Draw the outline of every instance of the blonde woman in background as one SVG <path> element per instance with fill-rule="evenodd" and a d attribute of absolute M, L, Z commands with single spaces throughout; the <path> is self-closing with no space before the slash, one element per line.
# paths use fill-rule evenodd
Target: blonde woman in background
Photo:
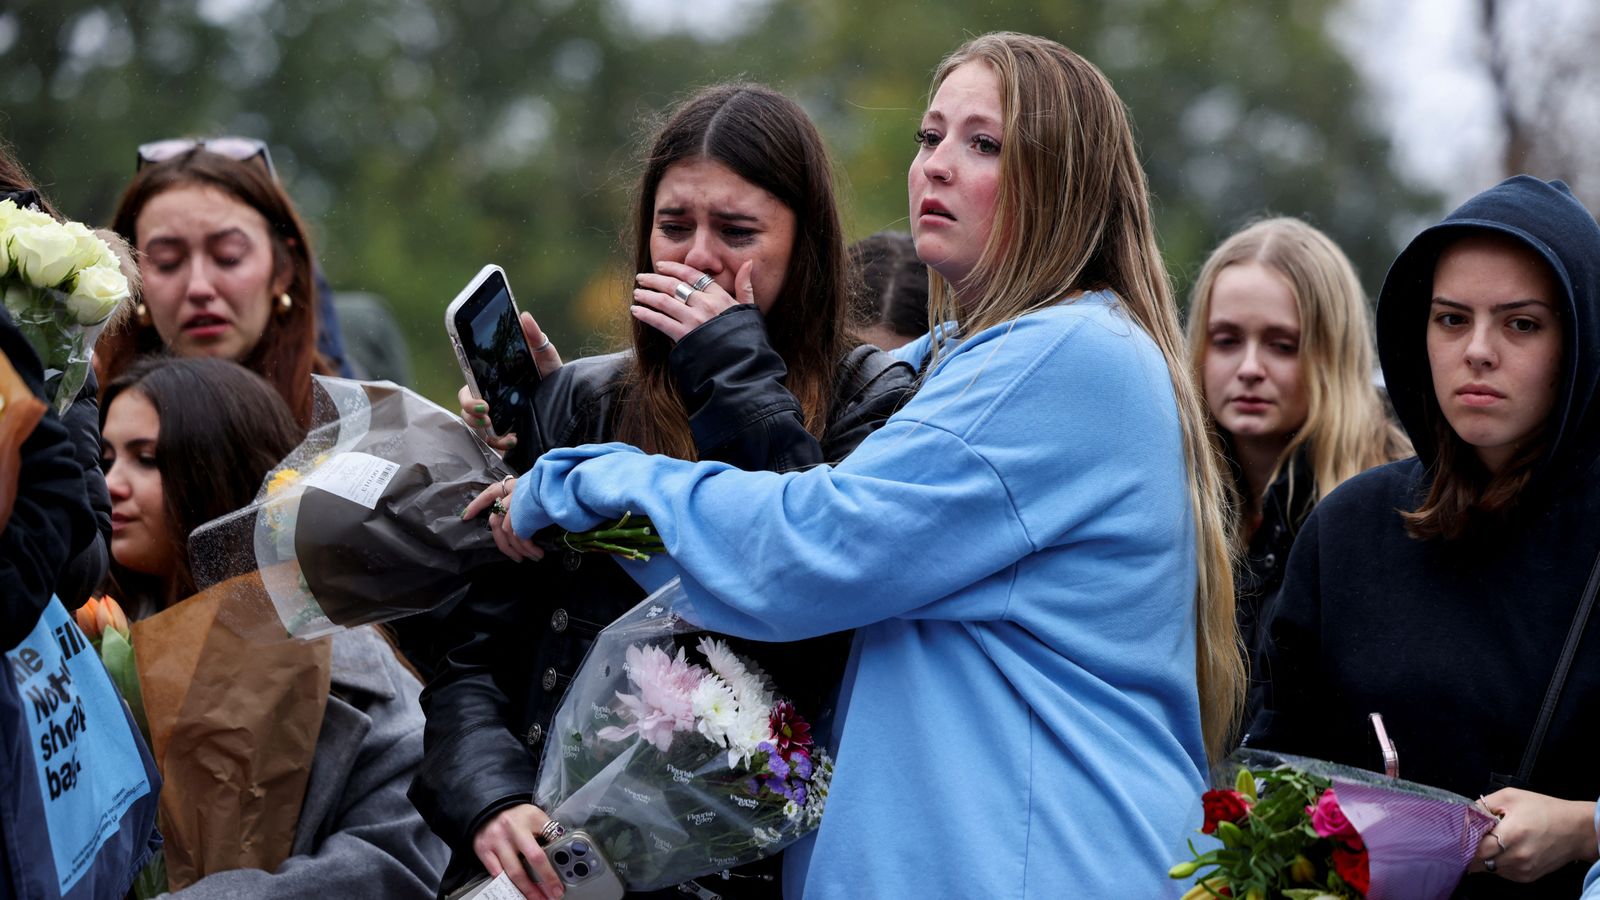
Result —
<path fill-rule="evenodd" d="M 551 523 L 592 525 L 625 509 L 652 515 L 706 627 L 765 640 L 787 640 L 857 628 L 832 736 L 839 763 L 820 830 L 786 852 L 785 895 L 808 898 L 978 896 L 1003 897 L 1156 897 L 1175 893 L 1166 868 L 1198 821 L 1205 769 L 1230 736 L 1242 696 L 1220 471 L 1154 238 L 1146 187 L 1124 105 L 1099 70 L 1059 43 L 1003 32 L 968 41 L 938 67 L 908 175 L 910 221 L 919 257 L 935 272 L 930 299 L 935 320 L 952 323 L 895 351 L 927 369 L 919 393 L 841 463 L 780 474 L 645 455 L 619 443 L 550 451 L 515 485 L 508 514 L 490 521 L 520 542 Z M 487 508 L 498 487 L 468 508 Z"/>
<path fill-rule="evenodd" d="M 1230 236 L 1207 258 L 1194 289 L 1187 322 L 1190 359 L 1228 463 L 1241 522 L 1236 537 L 1235 583 L 1240 634 L 1251 657 L 1256 653 L 1257 627 L 1278 591 L 1294 537 L 1315 504 L 1346 479 L 1363 470 L 1411 455 L 1410 443 L 1388 417 L 1373 381 L 1372 325 L 1357 273 L 1341 249 L 1325 234 L 1301 220 L 1286 217 L 1262 220 Z"/>

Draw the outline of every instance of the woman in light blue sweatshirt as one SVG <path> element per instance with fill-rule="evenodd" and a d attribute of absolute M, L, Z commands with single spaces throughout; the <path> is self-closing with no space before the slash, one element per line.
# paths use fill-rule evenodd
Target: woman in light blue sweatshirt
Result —
<path fill-rule="evenodd" d="M 1056 43 L 1024 35 L 992 34 L 971 41 L 940 64 L 908 177 L 912 228 L 919 255 L 935 271 L 930 300 L 934 321 L 953 323 L 901 349 L 901 357 L 927 366 L 918 396 L 840 464 L 777 475 L 651 456 L 617 443 L 549 452 L 514 487 L 509 514 L 490 518 L 503 540 L 524 542 L 543 526 L 592 527 L 627 510 L 652 516 L 706 628 L 770 641 L 858 629 L 841 693 L 836 776 L 819 833 L 789 852 L 786 893 L 805 897 L 1154 897 L 1176 893 L 1165 873 L 1197 819 L 1204 770 L 1230 730 L 1242 690 L 1218 474 L 1150 223 L 1145 182 L 1122 104 L 1099 70 Z M 498 486 L 476 500 L 470 515 L 501 496 Z"/>

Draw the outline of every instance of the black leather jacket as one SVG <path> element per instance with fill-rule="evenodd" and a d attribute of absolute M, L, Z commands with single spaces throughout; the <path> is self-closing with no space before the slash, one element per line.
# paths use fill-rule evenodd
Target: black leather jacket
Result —
<path fill-rule="evenodd" d="M 421 698 L 427 718 L 424 761 L 409 794 L 429 825 L 451 846 L 453 857 L 441 891 L 449 891 L 480 870 L 470 838 L 494 813 L 532 799 L 543 740 L 563 693 L 597 632 L 644 597 L 642 589 L 607 555 L 552 552 L 538 564 L 506 564 L 473 584 L 470 594 L 441 624 L 452 645 Z M 825 437 L 819 442 L 805 430 L 799 404 L 783 385 L 785 365 L 770 345 L 755 307 L 735 307 L 686 336 L 673 351 L 671 362 L 700 455 L 751 470 L 787 471 L 843 458 L 909 398 L 915 381 L 912 368 L 871 347 L 858 347 L 842 362 Z M 621 380 L 632 360 L 628 353 L 569 362 L 540 386 L 533 397 L 541 436 L 506 459 L 521 472 L 545 449 L 611 440 Z M 814 710 L 833 696 L 849 647 L 848 633 L 791 644 L 768 644 L 755 651 L 783 691 Z M 776 861 L 766 860 L 756 874 L 715 881 L 708 886 L 725 897 L 779 896 Z"/>

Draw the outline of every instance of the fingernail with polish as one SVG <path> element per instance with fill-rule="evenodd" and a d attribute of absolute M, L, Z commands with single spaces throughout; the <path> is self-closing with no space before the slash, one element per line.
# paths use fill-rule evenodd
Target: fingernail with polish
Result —
<path fill-rule="evenodd" d="M 481 415 L 486 413 L 486 404 L 480 402 L 475 405 L 474 410 L 477 413 Z"/>

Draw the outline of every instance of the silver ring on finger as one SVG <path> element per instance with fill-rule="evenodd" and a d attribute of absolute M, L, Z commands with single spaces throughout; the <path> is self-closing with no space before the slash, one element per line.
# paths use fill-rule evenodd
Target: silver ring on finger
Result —
<path fill-rule="evenodd" d="M 692 294 L 696 289 L 685 283 L 679 282 L 674 289 L 673 294 L 682 302 L 687 305 Z"/>
<path fill-rule="evenodd" d="M 566 829 L 556 820 L 550 819 L 539 833 L 539 837 L 543 843 L 548 844 L 558 839 L 564 835 Z"/>
<path fill-rule="evenodd" d="M 1507 848 L 1500 836 L 1494 831 L 1490 831 L 1489 835 L 1495 838 L 1500 848 L 1500 853 L 1504 853 Z M 1499 852 L 1495 855 L 1498 856 Z"/>
<path fill-rule="evenodd" d="M 508 511 L 504 503 L 502 497 L 493 501 L 490 508 L 492 515 L 505 516 Z"/>
<path fill-rule="evenodd" d="M 532 353 L 540 353 L 550 348 L 552 342 L 550 338 L 547 336 L 543 343 L 536 347 L 532 348 Z"/>
<path fill-rule="evenodd" d="M 1497 865 L 1495 858 L 1491 857 L 1483 861 L 1484 869 L 1491 874 L 1496 873 Z"/>
<path fill-rule="evenodd" d="M 692 291 L 704 291 L 714 280 L 712 276 L 708 274 L 703 274 L 690 285 Z"/>

